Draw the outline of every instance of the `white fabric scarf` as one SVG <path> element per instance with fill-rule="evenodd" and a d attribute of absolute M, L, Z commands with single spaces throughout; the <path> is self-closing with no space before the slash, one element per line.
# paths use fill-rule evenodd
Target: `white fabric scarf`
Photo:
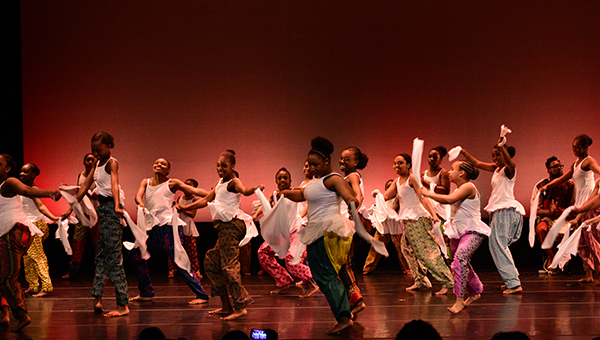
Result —
<path fill-rule="evenodd" d="M 555 220 L 554 224 L 550 230 L 549 230 L 547 235 L 542 244 L 541 249 L 548 249 L 552 247 L 557 237 L 560 230 L 564 224 L 568 215 L 574 208 L 574 206 L 571 206 L 566 209 L 563 212 L 559 217 L 559 218 Z M 564 236 L 567 237 L 567 235 Z"/>
<path fill-rule="evenodd" d="M 272 208 L 261 190 L 257 189 L 255 192 L 258 197 L 263 207 L 263 212 L 264 216 L 261 220 L 261 234 L 263 238 L 271 247 L 279 258 L 285 258 L 290 247 L 290 229 L 295 223 L 297 218 L 296 209 L 296 203 L 284 198 L 276 200 L 276 194 L 273 196 L 276 202 Z"/>
<path fill-rule="evenodd" d="M 537 209 L 539 202 L 540 193 L 538 191 L 531 204 L 530 209 L 529 229 L 529 233 L 528 237 L 530 246 L 531 247 L 533 248 L 535 241 L 535 224 L 537 216 Z"/>
<path fill-rule="evenodd" d="M 59 187 L 61 194 L 70 205 L 75 213 L 78 219 L 83 226 L 91 227 L 95 226 L 98 220 L 98 217 L 94 207 L 90 199 L 85 195 L 79 203 L 76 199 L 76 193 L 80 186 L 69 186 L 61 184 Z"/>

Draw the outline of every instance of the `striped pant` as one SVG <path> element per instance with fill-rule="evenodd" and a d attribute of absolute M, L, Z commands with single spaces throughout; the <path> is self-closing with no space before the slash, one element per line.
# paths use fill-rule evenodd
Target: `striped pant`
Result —
<path fill-rule="evenodd" d="M 509 246 L 518 240 L 521 234 L 523 223 L 523 216 L 517 212 L 515 208 L 508 208 L 506 209 L 500 209 L 492 212 L 490 222 L 491 234 L 489 238 L 489 250 L 499 273 L 505 284 L 508 289 L 516 288 L 520 286 L 519 273 L 515 265 Z"/>
<path fill-rule="evenodd" d="M 27 311 L 20 285 L 19 278 L 21 263 L 21 259 L 27 251 L 33 240 L 28 227 L 18 222 L 8 233 L 0 237 L 0 289 L 2 293 L 1 306 L 10 306 L 15 316 L 17 315 L 17 310 L 20 309 Z"/>
<path fill-rule="evenodd" d="M 23 256 L 24 270 L 26 280 L 29 286 L 27 290 L 36 293 L 39 291 L 39 286 L 41 281 L 41 290 L 44 292 L 50 292 L 54 289 L 49 274 L 49 270 L 48 261 L 42 244 L 49 234 L 49 227 L 42 219 L 34 223 L 44 234 L 43 237 L 36 235 L 33 236 L 33 241 L 26 254 Z"/>

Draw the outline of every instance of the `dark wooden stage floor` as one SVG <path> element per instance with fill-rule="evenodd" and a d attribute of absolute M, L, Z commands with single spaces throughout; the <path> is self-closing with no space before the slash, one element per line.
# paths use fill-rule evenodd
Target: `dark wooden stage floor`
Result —
<path fill-rule="evenodd" d="M 362 289 L 368 308 L 359 315 L 353 328 L 337 337 L 355 339 L 393 339 L 405 322 L 420 318 L 433 324 L 445 339 L 489 339 L 498 331 L 517 330 L 527 333 L 531 339 L 590 339 L 600 334 L 600 287 L 577 283 L 582 273 L 559 276 L 540 275 L 533 269 L 521 272 L 524 292 L 518 295 L 503 296 L 500 289 L 501 281 L 494 268 L 479 269 L 480 276 L 485 285 L 485 291 L 480 300 L 457 315 L 451 315 L 446 309 L 454 300 L 454 294 L 441 297 L 433 296 L 431 291 L 408 293 L 403 289 L 412 281 L 409 277 L 401 276 L 393 269 L 379 270 L 368 276 L 358 275 L 359 285 Z M 150 303 L 130 303 L 130 316 L 114 319 L 108 319 L 92 313 L 92 300 L 90 296 L 91 278 L 72 282 L 54 278 L 55 291 L 43 298 L 26 298 L 32 322 L 22 333 L 11 333 L 4 329 L 0 330 L 0 339 L 137 339 L 139 332 L 149 326 L 159 326 L 169 338 L 183 337 L 188 339 L 220 339 L 225 332 L 238 329 L 248 333 L 251 328 L 269 328 L 278 331 L 280 339 L 331 339 L 323 333 L 332 326 L 334 320 L 324 297 L 320 292 L 307 300 L 294 297 L 300 291 L 295 289 L 284 295 L 274 296 L 268 293 L 275 285 L 269 276 L 244 276 L 244 284 L 255 300 L 247 316 L 234 321 L 224 322 L 207 314 L 208 310 L 218 308 L 221 302 L 213 297 L 208 304 L 200 307 L 187 305 L 187 301 L 193 297 L 181 278 L 169 279 L 160 276 L 153 279 L 157 297 Z M 105 309 L 115 307 L 113 286 L 108 283 L 104 299 Z M 129 274 L 130 296 L 137 295 L 137 281 Z M 210 282 L 205 278 L 202 282 L 208 290 Z"/>

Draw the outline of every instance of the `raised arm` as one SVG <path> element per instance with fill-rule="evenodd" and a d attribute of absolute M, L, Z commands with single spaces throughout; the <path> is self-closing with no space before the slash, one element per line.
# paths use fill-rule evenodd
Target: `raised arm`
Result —
<path fill-rule="evenodd" d="M 504 161 L 505 166 L 505 170 L 504 170 L 507 177 L 507 178 L 511 179 L 514 177 L 515 173 L 516 165 L 512 159 L 505 145 L 498 147 L 500 151 Z"/>
<path fill-rule="evenodd" d="M 302 188 L 296 188 L 292 189 L 288 189 L 281 191 L 284 197 L 285 197 L 295 202 L 301 202 L 306 200 L 304 196 L 303 190 L 305 190 Z"/>
<path fill-rule="evenodd" d="M 231 192 L 236 192 L 241 194 L 245 196 L 249 196 L 253 194 L 254 194 L 255 190 L 258 189 L 264 189 L 264 186 L 260 185 L 261 186 L 248 187 L 244 186 L 242 182 L 239 178 L 234 178 L 228 186 L 227 190 Z"/>
<path fill-rule="evenodd" d="M 465 149 L 461 148 L 461 149 L 460 153 L 470 162 L 476 167 L 480 169 L 492 172 L 496 169 L 496 165 L 493 163 L 486 163 L 478 160 L 468 153 Z"/>
<path fill-rule="evenodd" d="M 421 187 L 421 192 L 424 196 L 429 197 L 440 203 L 445 204 L 452 204 L 456 202 L 461 201 L 467 198 L 471 199 L 475 197 L 476 193 L 473 185 L 468 185 L 464 184 L 456 190 L 450 194 L 446 195 L 442 194 L 438 194 L 430 191 L 425 187 Z"/>
<path fill-rule="evenodd" d="M 419 201 L 430 214 L 435 223 L 436 222 L 440 220 L 439 219 L 436 214 L 434 209 L 429 200 L 425 200 L 420 193 L 419 185 L 413 175 L 410 175 L 408 180 L 410 185 L 415 191 Z"/>
<path fill-rule="evenodd" d="M 548 188 L 552 187 L 557 186 L 567 181 L 572 178 L 573 174 L 573 168 L 575 164 L 576 163 L 573 163 L 567 172 L 565 172 L 562 176 L 551 181 L 545 185 L 541 187 L 540 187 L 539 191 L 541 192 L 545 192 Z"/>
<path fill-rule="evenodd" d="M 599 175 L 600 175 L 600 166 L 597 161 L 593 158 L 591 157 L 587 157 L 585 161 L 583 162 L 582 167 L 583 170 L 590 170 Z"/>
<path fill-rule="evenodd" d="M 31 187 L 24 184 L 19 180 L 15 178 L 9 178 L 5 180 L 6 185 L 2 187 L 2 196 L 7 197 L 13 197 L 16 195 L 20 195 L 30 197 L 50 197 L 56 201 L 61 197 L 59 190 L 54 190 L 50 191 L 41 189 L 36 187 Z"/>

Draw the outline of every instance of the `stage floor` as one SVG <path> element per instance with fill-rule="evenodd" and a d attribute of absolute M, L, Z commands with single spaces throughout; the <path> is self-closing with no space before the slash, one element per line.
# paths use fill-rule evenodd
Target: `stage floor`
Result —
<path fill-rule="evenodd" d="M 576 282 L 583 274 L 554 276 L 540 275 L 534 270 L 520 272 L 524 293 L 504 297 L 499 286 L 503 283 L 493 267 L 477 271 L 486 287 L 481 299 L 457 315 L 450 314 L 446 308 L 454 303 L 454 295 L 434 296 L 431 291 L 406 292 L 404 288 L 413 281 L 391 269 L 379 270 L 369 276 L 357 275 L 367 307 L 356 319 L 354 327 L 336 337 L 346 339 L 393 339 L 401 327 L 411 319 L 424 319 L 436 327 L 444 339 L 489 339 L 498 331 L 518 330 L 527 333 L 531 339 L 591 339 L 600 334 L 600 287 Z M 140 330 L 152 326 L 160 327 L 168 338 L 205 339 L 220 339 L 227 331 L 240 329 L 248 334 L 252 328 L 267 328 L 277 330 L 280 339 L 332 339 L 324 333 L 335 323 L 323 294 L 319 292 L 309 299 L 300 299 L 296 297 L 300 290 L 295 288 L 280 295 L 270 295 L 269 291 L 275 288 L 273 279 L 268 275 L 243 277 L 244 284 L 256 302 L 248 308 L 248 315 L 237 320 L 225 322 L 207 314 L 208 310 L 220 308 L 220 299 L 212 298 L 206 306 L 188 306 L 187 301 L 194 298 L 181 278 L 153 277 L 156 296 L 153 302 L 130 303 L 131 314 L 113 320 L 92 313 L 91 277 L 74 281 L 65 281 L 54 277 L 54 292 L 42 298 L 28 297 L 26 301 L 32 321 L 22 333 L 12 333 L 5 329 L 0 329 L 0 339 L 83 339 L 92 340 L 115 339 L 137 339 Z M 103 300 L 106 311 L 115 307 L 114 290 L 108 282 Z M 137 295 L 137 282 L 129 272 L 130 297 Z M 201 281 L 209 292 L 210 282 L 205 278 Z M 434 289 L 439 288 L 434 282 Z"/>

